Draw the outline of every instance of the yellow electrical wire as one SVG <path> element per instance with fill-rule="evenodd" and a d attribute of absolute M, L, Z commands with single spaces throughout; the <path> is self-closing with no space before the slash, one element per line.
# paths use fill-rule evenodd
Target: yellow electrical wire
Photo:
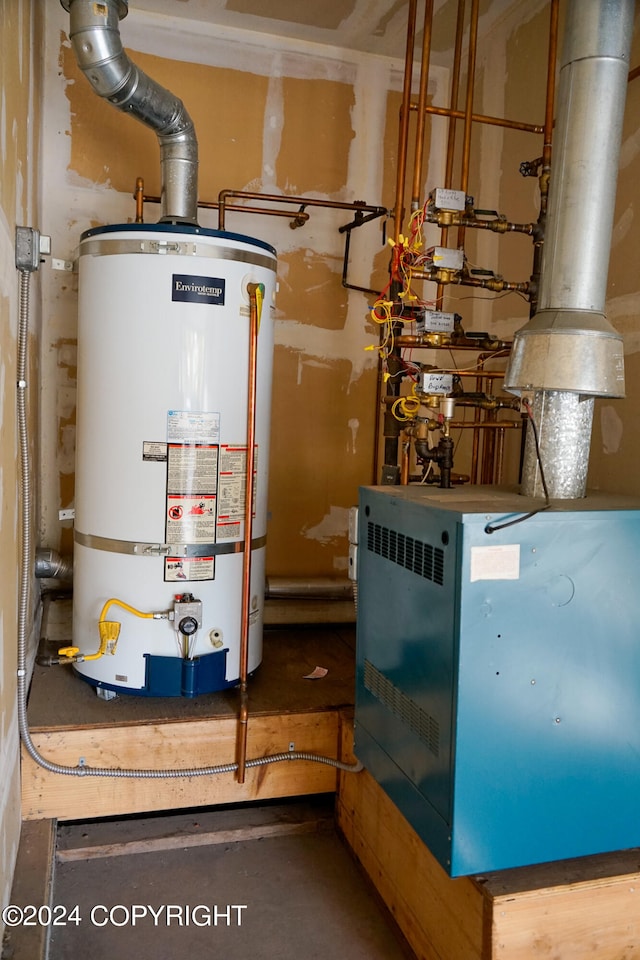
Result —
<path fill-rule="evenodd" d="M 416 396 L 408 396 L 406 397 L 399 397 L 393 404 L 391 408 L 391 412 L 396 419 L 401 422 L 405 422 L 414 419 L 420 408 L 421 402 Z"/>

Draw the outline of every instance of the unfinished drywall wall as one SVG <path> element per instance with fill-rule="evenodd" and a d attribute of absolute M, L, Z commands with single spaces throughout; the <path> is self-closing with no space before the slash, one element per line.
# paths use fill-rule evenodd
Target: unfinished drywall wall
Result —
<path fill-rule="evenodd" d="M 0 772 L 0 905 L 8 904 L 20 831 L 20 788 L 19 743 L 16 696 L 16 653 L 19 546 L 18 475 L 15 396 L 18 279 L 15 267 L 14 237 L 16 224 L 37 226 L 37 169 L 39 110 L 39 23 L 41 4 L 35 0 L 0 0 L 0 93 L 2 106 L 0 112 L 0 428 L 3 440 L 0 449 L 0 553 L 3 559 L 3 575 L 0 587 Z M 31 358 L 35 360 L 38 318 L 36 282 L 34 289 L 35 308 L 32 314 L 35 324 L 30 340 Z M 36 418 L 37 392 L 31 394 L 30 419 L 33 428 Z M 31 362 L 31 381 L 37 382 L 37 368 Z"/>
<path fill-rule="evenodd" d="M 195 120 L 201 147 L 200 198 L 213 201 L 221 188 L 303 194 L 330 199 L 361 200 L 393 207 L 401 63 L 226 28 L 223 37 L 209 25 L 133 11 L 121 24 L 123 40 L 143 68 L 183 98 Z M 341 572 L 346 566 L 346 515 L 360 485 L 372 479 L 377 328 L 369 320 L 371 298 L 341 287 L 342 241 L 337 229 L 350 215 L 313 209 L 307 226 L 291 231 L 287 220 L 228 212 L 226 228 L 268 240 L 278 248 L 280 289 L 276 326 L 268 567 L 270 574 L 317 575 Z M 47 8 L 46 201 L 56 254 L 62 262 L 71 261 L 82 229 L 98 224 L 132 220 L 135 176 L 144 176 L 147 193 L 159 191 L 158 148 L 153 134 L 98 99 L 78 71 L 66 37 L 67 17 L 56 3 Z M 72 506 L 75 397 L 75 277 L 59 269 L 48 278 L 48 335 L 44 347 L 43 422 L 42 540 L 71 551 L 71 524 L 58 521 L 58 509 Z M 522 2 L 491 5 L 492 22 L 481 26 L 474 111 L 539 124 L 543 123 L 549 4 Z M 518 223 L 537 219 L 538 181 L 519 177 L 519 162 L 541 155 L 542 136 L 483 125 L 473 131 L 469 189 L 482 209 L 495 209 Z M 530 304 L 523 298 L 449 287 L 446 305 L 462 314 L 464 327 L 508 338 L 526 321 Z M 465 246 L 470 262 L 516 281 L 529 279 L 533 247 L 528 237 L 467 231 Z M 389 250 L 382 246 L 379 225 L 373 224 L 353 235 L 349 280 L 379 290 L 386 284 Z M 446 121 L 435 117 L 428 123 L 423 192 L 443 183 Z M 429 96 L 438 106 L 448 104 L 447 69 L 432 65 Z M 516 430 L 508 434 L 507 480 L 516 480 L 519 442 Z M 421 353 L 422 362 L 449 366 L 449 355 Z M 469 445 L 469 431 L 456 448 L 462 472 Z M 616 414 L 604 413 L 611 428 L 606 451 L 614 445 Z M 201 213 L 203 226 L 217 226 L 215 211 Z M 625 211 L 618 233 L 630 230 L 632 213 Z M 146 219 L 156 219 L 159 209 L 147 204 Z M 621 299 L 612 308 L 623 311 L 630 301 Z M 455 357 L 456 366 L 465 365 L 469 355 Z M 458 158 L 463 124 L 457 124 Z"/>
<path fill-rule="evenodd" d="M 222 38 L 208 25 L 132 11 L 121 25 L 122 40 L 143 69 L 182 98 L 194 120 L 200 145 L 200 199 L 214 201 L 222 188 L 309 196 L 321 199 L 393 205 L 393 194 L 385 188 L 385 145 L 389 143 L 387 99 L 403 80 L 401 62 L 227 29 Z M 310 209 L 311 219 L 302 229 L 291 230 L 286 219 L 227 212 L 226 229 L 264 239 L 278 249 L 280 295 L 277 302 L 271 453 L 268 570 L 271 575 L 328 575 L 347 570 L 347 509 L 356 501 L 358 486 L 372 480 L 376 355 L 368 348 L 375 340 L 365 295 L 341 287 L 343 239 L 337 227 L 353 219 L 353 212 Z M 154 134 L 98 99 L 78 70 L 69 47 L 65 14 L 54 3 L 47 8 L 47 82 L 44 145 L 46 155 L 46 203 L 57 259 L 71 262 L 82 230 L 97 224 L 132 221 L 135 177 L 144 176 L 146 193 L 159 193 L 158 148 Z M 73 544 L 70 524 L 58 520 L 58 510 L 72 506 L 76 301 L 75 276 L 64 269 L 52 271 L 47 281 L 47 336 L 43 347 L 45 420 L 42 432 L 42 540 L 68 552 Z M 364 227 L 353 236 L 350 278 L 355 284 L 374 287 L 384 282 L 384 267 L 373 276 L 374 264 L 387 260 L 380 222 Z M 201 225 L 217 227 L 216 212 L 202 211 Z M 159 215 L 159 207 L 148 204 L 144 216 L 153 222 Z M 434 88 L 447 73 L 435 70 Z"/>

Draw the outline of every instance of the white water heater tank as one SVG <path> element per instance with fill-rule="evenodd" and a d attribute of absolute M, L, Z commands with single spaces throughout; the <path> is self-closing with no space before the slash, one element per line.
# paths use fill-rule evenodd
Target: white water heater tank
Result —
<path fill-rule="evenodd" d="M 129 224 L 92 229 L 83 234 L 80 246 L 73 642 L 83 656 L 100 650 L 98 622 L 108 600 L 116 599 L 106 619 L 121 623 L 115 651 L 76 663 L 77 673 L 109 697 L 108 691 L 151 696 L 193 696 L 234 685 L 239 681 L 247 454 L 250 311 L 249 284 L 260 284 L 264 291 L 258 337 L 248 672 L 254 671 L 261 662 L 267 508 L 267 486 L 276 258 L 274 249 L 258 239 L 191 226 Z M 163 619 L 141 618 L 123 604 L 143 613 L 167 614 Z M 179 630 L 181 614 L 188 614 L 189 629 Z"/>

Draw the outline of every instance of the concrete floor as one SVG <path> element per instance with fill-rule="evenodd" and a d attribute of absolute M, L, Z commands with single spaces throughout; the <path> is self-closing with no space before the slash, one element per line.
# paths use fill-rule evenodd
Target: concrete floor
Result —
<path fill-rule="evenodd" d="M 229 960 L 404 960 L 413 956 L 372 887 L 334 830 L 333 795 L 200 809 L 166 815 L 117 818 L 70 824 L 35 820 L 25 825 L 40 856 L 26 861 L 27 886 L 20 888 L 19 904 L 51 902 L 58 925 L 52 926 L 45 950 L 24 937 L 38 932 L 24 928 L 11 930 L 2 959 L 19 960 L 69 960 L 88 955 L 94 960 L 166 960 L 191 956 Z M 258 713 L 283 713 L 298 709 L 335 709 L 353 702 L 353 626 L 265 631 L 265 661 L 250 686 L 251 710 Z M 233 715 L 237 709 L 237 693 L 227 691 L 192 700 L 121 697 L 105 705 L 91 689 L 66 670 L 36 669 L 29 705 L 31 728 L 50 730 L 60 725 L 107 726 L 116 722 L 143 723 L 163 717 L 195 718 Z M 68 612 L 63 604 L 51 604 L 43 635 L 58 644 L 68 626 Z M 52 892 L 34 891 L 55 856 Z M 303 678 L 318 663 L 329 669 L 326 679 L 314 684 Z"/>
<path fill-rule="evenodd" d="M 69 923 L 52 928 L 48 955 L 51 960 L 75 960 L 80 956 L 91 956 L 93 960 L 166 960 L 189 956 L 250 960 L 397 960 L 413 958 L 369 884 L 335 832 L 329 797 L 324 811 L 317 806 L 300 816 L 296 804 L 260 809 L 253 806 L 223 811 L 202 811 L 170 818 L 117 821 L 58 827 L 58 849 L 63 861 L 56 864 L 52 902 L 69 910 Z M 156 836 L 170 837 L 173 821 L 178 844 L 203 841 L 194 835 L 215 823 L 220 837 L 210 834 L 211 844 L 160 849 L 169 843 Z M 280 834 L 269 836 L 269 824 L 278 821 Z M 257 838 L 230 842 L 245 835 Z M 86 855 L 89 859 L 65 859 Z"/>

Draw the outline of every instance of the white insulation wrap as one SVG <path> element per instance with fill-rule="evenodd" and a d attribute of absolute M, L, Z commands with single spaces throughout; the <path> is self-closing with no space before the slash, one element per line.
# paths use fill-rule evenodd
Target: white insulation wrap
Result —
<path fill-rule="evenodd" d="M 150 695 L 193 695 L 233 685 L 239 677 L 248 406 L 248 362 L 250 315 L 248 284 L 263 284 L 264 294 L 258 337 L 254 510 L 248 671 L 254 671 L 261 661 L 276 255 L 268 244 L 243 236 L 191 227 L 128 225 L 85 232 L 80 246 L 75 541 L 73 638 L 83 655 L 99 648 L 98 620 L 105 602 L 114 597 L 145 613 L 173 611 L 176 596 L 190 595 L 201 604 L 201 623 L 187 646 L 173 619 L 142 619 L 114 605 L 105 619 L 122 624 L 115 653 L 77 664 L 77 670 L 92 684 L 109 690 Z"/>

